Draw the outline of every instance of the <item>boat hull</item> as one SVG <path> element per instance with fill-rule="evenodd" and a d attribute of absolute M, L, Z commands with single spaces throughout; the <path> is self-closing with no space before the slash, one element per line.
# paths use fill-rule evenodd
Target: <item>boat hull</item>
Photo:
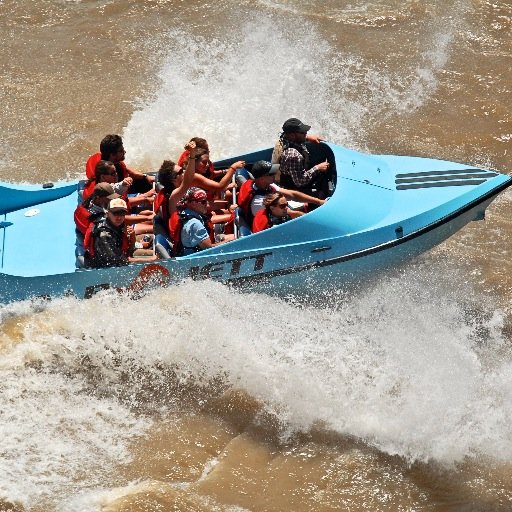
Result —
<path fill-rule="evenodd" d="M 77 202 L 76 184 L 57 184 L 49 190 L 19 188 L 10 193 L 7 186 L 0 185 L 0 212 L 3 216 L 0 226 L 0 302 L 5 303 L 39 297 L 73 296 L 87 298 L 107 289 L 138 294 L 156 286 L 172 286 L 186 279 L 213 279 L 242 289 L 280 295 L 317 295 L 334 287 L 348 287 L 374 278 L 440 244 L 470 222 L 484 217 L 485 210 L 495 197 L 512 183 L 511 177 L 488 170 L 470 168 L 462 164 L 422 158 L 366 155 L 331 144 L 316 144 L 312 149 L 312 158 L 321 161 L 328 159 L 335 171 L 336 190 L 327 203 L 306 215 L 270 229 L 185 257 L 104 269 L 75 269 L 73 252 L 74 230 L 72 214 Z M 250 163 L 263 158 L 270 159 L 271 148 L 219 162 L 217 166 L 228 165 L 240 157 Z M 2 194 L 17 198 L 2 210 Z M 26 252 L 27 240 L 34 242 L 39 251 Z"/>

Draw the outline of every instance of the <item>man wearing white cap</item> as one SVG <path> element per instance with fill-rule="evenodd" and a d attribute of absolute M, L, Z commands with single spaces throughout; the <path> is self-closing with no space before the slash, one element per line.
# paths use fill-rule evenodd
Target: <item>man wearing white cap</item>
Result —
<path fill-rule="evenodd" d="M 85 245 L 88 251 L 88 265 L 97 268 L 127 265 L 131 261 L 143 262 L 144 261 L 153 261 L 157 258 L 153 255 L 146 258 L 132 258 L 135 248 L 135 234 L 133 228 L 125 226 L 125 218 L 128 211 L 126 202 L 120 198 L 115 198 L 110 200 L 107 211 L 106 217 L 93 225 L 91 229 L 86 233 L 85 241 Z"/>

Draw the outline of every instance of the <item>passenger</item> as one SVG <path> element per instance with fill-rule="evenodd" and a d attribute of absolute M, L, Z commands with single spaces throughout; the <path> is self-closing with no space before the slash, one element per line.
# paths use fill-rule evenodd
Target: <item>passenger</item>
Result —
<path fill-rule="evenodd" d="M 204 149 L 200 148 L 196 150 L 195 161 L 195 174 L 192 186 L 200 188 L 208 192 L 209 199 L 213 199 L 215 195 L 232 187 L 231 182 L 233 176 L 237 169 L 242 169 L 245 165 L 245 161 L 238 161 L 232 164 L 225 172 L 223 177 L 218 182 L 203 175 L 203 174 L 210 164 L 209 153 Z M 185 158 L 184 163 L 188 163 L 188 158 Z"/>
<path fill-rule="evenodd" d="M 128 190 L 133 181 L 131 177 L 124 178 L 121 182 L 117 182 L 117 172 L 113 163 L 107 160 L 99 160 L 96 164 L 92 177 L 86 183 L 83 193 L 84 201 L 91 194 L 94 188 L 97 183 L 109 183 L 113 187 L 114 192 L 122 196 L 127 196 Z"/>
<path fill-rule="evenodd" d="M 252 226 L 252 232 L 255 233 L 269 228 L 273 226 L 281 224 L 304 214 L 303 212 L 295 211 L 288 208 L 288 203 L 285 196 L 282 192 L 273 192 L 265 195 L 263 202 L 263 208 L 257 212 L 254 218 Z"/>
<path fill-rule="evenodd" d="M 246 222 L 251 226 L 254 218 L 258 211 L 264 208 L 263 202 L 264 198 L 268 193 L 275 192 L 280 192 L 289 200 L 316 205 L 321 205 L 325 203 L 325 200 L 294 190 L 290 190 L 279 186 L 274 183 L 275 176 L 279 168 L 278 164 L 272 164 L 267 161 L 261 160 L 254 163 L 251 172 L 254 178 L 248 180 L 243 183 L 240 189 L 237 202 L 241 209 Z"/>
<path fill-rule="evenodd" d="M 196 155 L 196 143 L 192 141 L 185 145 L 186 150 L 190 156 L 187 162 L 186 170 L 182 167 L 169 160 L 165 160 L 160 167 L 158 174 L 158 182 L 161 188 L 155 200 L 154 207 L 155 215 L 154 224 L 158 234 L 162 234 L 169 239 L 169 223 L 171 215 L 177 210 L 177 205 L 191 185 L 194 178 Z"/>
<path fill-rule="evenodd" d="M 201 173 L 207 178 L 210 179 L 217 179 L 222 177 L 225 173 L 221 170 L 215 170 L 213 163 L 209 160 L 208 166 L 204 168 L 204 172 Z M 209 154 L 209 146 L 207 141 L 203 138 L 198 137 L 194 137 L 189 141 L 195 143 L 198 149 L 204 149 Z M 184 163 L 187 159 L 189 152 L 185 146 L 185 149 L 180 156 L 178 160 L 178 165 L 184 165 Z"/>
<path fill-rule="evenodd" d="M 110 200 L 121 197 L 119 194 L 115 193 L 113 187 L 107 183 L 100 183 L 94 186 L 92 194 L 75 209 L 74 216 L 76 228 L 79 233 L 84 237 L 90 223 L 98 220 L 103 217 L 105 217 Z"/>
<path fill-rule="evenodd" d="M 280 162 L 283 151 L 283 132 L 276 142 L 273 151 L 271 159 L 271 163 L 275 164 L 279 164 Z M 306 142 L 317 143 L 321 142 L 320 136 L 313 134 L 306 134 Z"/>
<path fill-rule="evenodd" d="M 310 168 L 310 155 L 305 143 L 310 126 L 306 125 L 296 118 L 290 118 L 283 125 L 281 139 L 283 147 L 283 152 L 280 159 L 280 182 L 283 186 L 297 190 L 300 190 L 311 195 L 315 195 L 320 198 L 325 198 L 328 194 L 328 178 L 329 164 L 326 160 Z"/>
<path fill-rule="evenodd" d="M 125 225 L 125 218 L 128 211 L 126 202 L 120 198 L 110 200 L 106 217 L 90 225 L 85 236 L 85 246 L 87 251 L 86 264 L 91 267 L 96 268 L 119 266 L 127 265 L 130 262 L 146 262 L 156 260 L 156 256 L 148 251 L 146 257 L 133 257 L 135 249 L 135 233 L 132 227 Z"/>
<path fill-rule="evenodd" d="M 114 191 L 122 196 L 129 206 L 130 213 L 126 217 L 127 224 L 136 224 L 135 228 L 136 234 L 153 233 L 153 204 L 155 192 L 154 189 L 134 196 L 127 197 L 128 184 L 132 182 L 132 178 L 128 177 L 122 181 L 116 183 L 117 175 L 113 162 L 100 160 L 96 166 L 94 180 L 90 180 L 84 189 L 83 194 L 85 200 L 92 191 L 96 183 L 108 183 L 113 187 Z"/>
<path fill-rule="evenodd" d="M 129 176 L 133 181 L 129 189 L 129 194 L 147 192 L 152 189 L 153 179 L 138 171 L 128 168 L 124 162 L 125 156 L 125 152 L 121 136 L 110 134 L 104 137 L 100 144 L 100 152 L 93 155 L 89 158 L 86 164 L 86 176 L 90 181 L 94 176 L 96 165 L 100 160 L 107 160 L 113 162 L 116 169 L 117 175 L 116 182 L 120 182 Z"/>
<path fill-rule="evenodd" d="M 221 235 L 217 243 L 215 240 L 213 226 L 208 216 L 208 201 L 206 191 L 192 186 L 187 192 L 183 200 L 184 208 L 172 215 L 170 225 L 170 229 L 173 242 L 174 252 L 175 256 L 188 255 L 209 248 L 213 247 L 233 239 L 233 235 Z"/>

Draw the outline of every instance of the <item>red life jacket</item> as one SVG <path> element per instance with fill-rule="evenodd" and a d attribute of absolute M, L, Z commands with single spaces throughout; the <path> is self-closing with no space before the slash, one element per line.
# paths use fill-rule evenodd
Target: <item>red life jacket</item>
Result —
<path fill-rule="evenodd" d="M 101 153 L 99 152 L 93 155 L 87 160 L 86 165 L 86 175 L 89 180 L 95 180 L 95 169 L 97 164 L 101 159 Z M 119 181 L 121 181 L 128 176 L 128 173 L 126 165 L 123 161 L 120 161 L 115 164 L 116 169 L 121 176 L 117 176 L 121 178 Z"/>
<path fill-rule="evenodd" d="M 162 188 L 155 197 L 153 205 L 154 213 L 160 216 L 167 227 L 169 220 L 170 216 L 169 211 L 169 195 Z"/>
<path fill-rule="evenodd" d="M 255 195 L 265 195 L 273 190 L 269 187 L 267 190 L 256 189 L 254 185 L 255 181 L 253 179 L 249 179 L 243 183 L 238 194 L 237 202 L 243 213 L 245 219 L 248 224 L 251 225 L 254 217 L 252 213 L 251 205 L 253 199 Z"/>
<path fill-rule="evenodd" d="M 96 180 L 95 182 L 94 177 L 93 175 L 93 179 L 86 182 L 84 189 L 82 191 L 82 199 L 85 201 L 92 193 L 96 184 Z"/>
<path fill-rule="evenodd" d="M 99 152 L 89 157 L 89 158 L 86 163 L 86 177 L 90 180 L 94 180 L 95 176 L 95 169 L 97 164 L 101 159 L 101 153 Z"/>
<path fill-rule="evenodd" d="M 265 230 L 272 226 L 271 222 L 269 218 L 268 213 L 266 208 L 263 208 L 259 211 L 258 211 L 254 217 L 252 225 L 252 232 L 254 233 Z"/>
<path fill-rule="evenodd" d="M 171 214 L 169 221 L 169 231 L 173 249 L 173 256 L 183 256 L 184 248 L 181 239 L 182 230 L 185 223 L 192 218 L 197 218 L 202 222 L 206 229 L 212 243 L 215 243 L 213 224 L 210 219 L 206 219 L 203 217 L 199 218 L 195 216 L 192 216 L 181 211 L 176 210 Z M 200 250 L 200 248 L 196 248 L 196 252 Z"/>
<path fill-rule="evenodd" d="M 74 215 L 74 219 L 76 228 L 81 234 L 85 235 L 90 223 L 89 217 L 90 213 L 83 205 L 79 205 L 75 210 Z"/>

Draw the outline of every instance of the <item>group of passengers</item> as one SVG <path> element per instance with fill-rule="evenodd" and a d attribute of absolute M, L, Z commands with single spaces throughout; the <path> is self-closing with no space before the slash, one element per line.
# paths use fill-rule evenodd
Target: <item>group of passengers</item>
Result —
<path fill-rule="evenodd" d="M 330 164 L 326 161 L 310 167 L 310 157 L 305 141 L 320 143 L 318 136 L 307 134 L 310 127 L 293 117 L 283 124 L 281 136 L 275 146 L 271 162 L 260 160 L 251 166 L 240 160 L 231 164 L 227 169 L 216 169 L 210 159 L 208 143 L 205 139 L 194 137 L 186 145 L 177 162 L 164 160 L 155 178 L 127 167 L 124 162 L 125 154 L 122 138 L 118 135 L 106 135 L 100 144 L 100 152 L 90 157 L 86 165 L 87 180 L 82 191 L 82 201 L 74 213 L 77 237 L 77 265 L 96 268 L 125 265 L 133 261 L 142 262 L 153 261 L 160 257 L 185 256 L 233 240 L 237 230 L 239 236 L 255 233 L 303 215 L 307 211 L 323 204 L 327 195 L 327 178 Z M 235 211 L 238 219 L 235 228 Z"/>

